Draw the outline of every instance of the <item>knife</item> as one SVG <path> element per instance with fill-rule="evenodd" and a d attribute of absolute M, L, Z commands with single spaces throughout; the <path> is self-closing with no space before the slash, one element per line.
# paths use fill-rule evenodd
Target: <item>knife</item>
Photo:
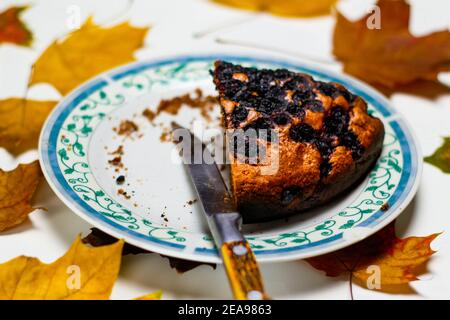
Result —
<path fill-rule="evenodd" d="M 234 297 L 238 300 L 262 300 L 269 299 L 264 290 L 261 274 L 255 256 L 248 243 L 240 232 L 242 218 L 236 207 L 213 157 L 206 146 L 191 132 L 172 122 L 172 137 L 177 146 L 178 150 L 202 204 L 207 221 L 216 245 L 219 250 Z"/>

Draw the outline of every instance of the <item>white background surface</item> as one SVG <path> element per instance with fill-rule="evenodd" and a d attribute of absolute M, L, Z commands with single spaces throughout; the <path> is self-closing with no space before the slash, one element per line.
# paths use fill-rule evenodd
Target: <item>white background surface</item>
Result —
<path fill-rule="evenodd" d="M 129 9 L 127 0 L 63 0 L 35 0 L 22 17 L 36 36 L 31 49 L 6 44 L 0 46 L 0 99 L 24 95 L 31 64 L 52 41 L 70 31 L 67 26 L 68 8 L 75 4 L 81 9 L 82 20 L 92 14 L 96 22 L 106 25 L 128 19 L 137 26 L 152 25 L 144 47 L 135 54 L 139 60 L 162 54 L 217 49 L 243 51 L 241 47 L 216 43 L 216 38 L 272 47 L 289 52 L 304 59 L 313 56 L 320 61 L 332 61 L 331 42 L 333 17 L 310 19 L 283 19 L 262 14 L 258 15 L 214 5 L 205 0 L 136 0 Z M 428 265 L 428 272 L 411 285 L 415 293 L 405 294 L 386 294 L 354 286 L 354 299 L 449 299 L 450 293 L 450 176 L 425 163 L 422 182 L 415 200 L 397 220 L 397 233 L 401 236 L 423 236 L 436 232 L 445 232 L 433 242 L 433 248 L 438 250 Z M 214 271 L 208 266 L 202 266 L 181 275 L 169 267 L 168 260 L 155 254 L 124 257 L 119 278 L 112 293 L 112 299 L 130 299 L 160 289 L 164 292 L 163 299 L 199 299 L 203 298 L 222 299 L 231 297 L 224 272 L 220 266 Z M 46 262 L 51 262 L 63 254 L 79 233 L 87 234 L 90 226 L 67 209 L 56 197 L 44 181 L 37 195 L 37 205 L 45 206 L 49 211 L 36 210 L 25 224 L 0 234 L 0 263 L 22 254 L 37 257 Z M 267 289 L 274 299 L 350 299 L 347 278 L 328 278 L 302 261 L 261 265 Z M 424 155 L 429 155 L 440 145 L 442 136 L 450 136 L 450 94 L 432 100 L 397 93 L 391 97 L 392 104 L 408 119 L 419 139 Z M 416 1 L 412 2 L 412 18 L 410 29 L 416 35 L 450 27 L 450 2 L 444 0 Z M 365 13 L 372 1 L 345 0 L 339 5 L 350 18 L 358 18 Z M 29 161 L 37 156 L 33 150 L 15 159 L 0 148 L 0 168 L 10 170 L 19 162 Z M 30 98 L 59 98 L 58 92 L 46 85 L 37 85 L 29 93 Z M 243 20 L 249 20 L 232 28 L 225 28 L 198 39 L 193 38 L 193 34 Z M 26 1 L 3 0 L 0 4 L 0 11 L 12 5 L 31 3 Z M 340 70 L 339 63 L 328 63 L 322 66 Z M 450 85 L 450 75 L 442 75 L 442 80 Z M 262 50 L 248 49 L 253 52 L 270 53 Z"/>

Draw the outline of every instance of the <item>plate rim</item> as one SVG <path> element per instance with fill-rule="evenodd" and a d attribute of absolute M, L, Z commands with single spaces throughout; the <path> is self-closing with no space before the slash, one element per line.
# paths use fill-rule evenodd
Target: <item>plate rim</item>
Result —
<path fill-rule="evenodd" d="M 42 171 L 46 180 L 59 199 L 72 211 L 90 224 L 117 238 L 121 238 L 133 245 L 164 255 L 188 260 L 215 263 L 221 263 L 220 257 L 216 254 L 199 252 L 195 250 L 189 252 L 183 251 L 184 245 L 168 247 L 169 242 L 161 245 L 140 234 L 126 228 L 114 222 L 109 223 L 79 208 L 75 202 L 56 185 L 56 178 L 48 167 L 52 166 L 45 154 L 48 150 L 45 146 L 45 135 L 50 132 L 55 123 L 51 123 L 56 114 L 64 110 L 63 106 L 66 100 L 78 93 L 83 92 L 83 88 L 101 80 L 111 79 L 127 70 L 148 64 L 153 64 L 173 61 L 226 58 L 235 59 L 243 58 L 255 61 L 270 63 L 305 69 L 314 71 L 342 81 L 356 87 L 367 94 L 380 100 L 388 107 L 389 116 L 401 121 L 409 136 L 408 142 L 414 146 L 417 159 L 417 164 L 414 179 L 409 192 L 395 210 L 388 216 L 366 232 L 363 237 L 339 242 L 323 247 L 319 250 L 282 252 L 270 254 L 256 254 L 258 262 L 278 262 L 302 259 L 325 254 L 346 247 L 364 239 L 386 226 L 401 214 L 413 199 L 419 187 L 423 168 L 422 151 L 416 135 L 408 121 L 392 107 L 390 101 L 378 91 L 369 85 L 349 75 L 331 70 L 293 58 L 275 54 L 265 55 L 246 52 L 226 52 L 214 51 L 201 54 L 195 53 L 167 55 L 131 62 L 103 72 L 85 81 L 63 97 L 48 116 L 40 133 L 38 147 L 39 160 Z M 143 241 L 138 238 L 147 239 Z"/>

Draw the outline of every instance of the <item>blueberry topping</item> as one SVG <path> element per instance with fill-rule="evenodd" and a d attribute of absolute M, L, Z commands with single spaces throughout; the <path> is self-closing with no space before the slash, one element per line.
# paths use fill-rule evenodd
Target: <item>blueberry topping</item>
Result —
<path fill-rule="evenodd" d="M 297 73 L 284 69 L 275 70 L 248 68 L 225 62 L 219 62 L 215 71 L 216 83 L 220 92 L 227 99 L 238 103 L 231 116 L 231 123 L 236 129 L 246 119 L 250 110 L 255 110 L 261 115 L 257 120 L 245 126 L 244 130 L 255 129 L 257 138 L 271 139 L 271 135 L 273 127 L 287 125 L 291 122 L 291 118 L 304 119 L 307 110 L 324 113 L 323 127 L 317 130 L 305 123 L 293 125 L 290 129 L 289 136 L 293 141 L 313 144 L 320 153 L 322 159 L 320 167 L 321 177 L 326 177 L 332 169 L 329 159 L 337 146 L 344 146 L 351 150 L 353 159 L 357 160 L 362 156 L 364 149 L 355 133 L 351 131 L 349 123 L 350 119 L 349 111 L 352 107 L 355 96 L 347 90 L 337 84 L 315 81 L 308 75 Z M 334 99 L 340 96 L 344 97 L 350 105 L 346 108 L 339 106 L 334 106 L 329 110 L 325 110 L 323 103 L 317 97 L 318 92 Z M 233 78 L 235 73 L 244 73 L 249 81 L 240 81 Z M 248 149 L 249 142 L 247 137 L 244 153 L 249 156 L 257 156 Z M 287 189 L 285 197 L 289 198 L 293 190 Z M 261 130 L 267 130 L 267 135 L 262 135 Z"/>
<path fill-rule="evenodd" d="M 341 107 L 334 107 L 324 119 L 324 130 L 327 134 L 340 136 L 344 131 L 347 131 L 349 122 L 349 117 L 348 112 Z"/>
<path fill-rule="evenodd" d="M 273 121 L 278 125 L 285 125 L 289 122 L 290 118 L 287 114 L 283 113 L 278 113 L 273 115 Z"/>
<path fill-rule="evenodd" d="M 245 107 L 241 106 L 236 106 L 233 111 L 231 115 L 232 121 L 235 127 L 236 127 L 243 121 L 247 118 L 249 112 L 248 111 Z"/>
<path fill-rule="evenodd" d="M 306 100 L 304 103 L 305 108 L 306 108 L 312 111 L 316 112 L 320 112 L 324 111 L 323 105 L 321 101 L 317 100 Z"/>
<path fill-rule="evenodd" d="M 273 126 L 271 120 L 267 118 L 263 117 L 261 117 L 244 127 L 244 131 L 246 131 L 250 129 L 254 129 L 256 131 L 256 135 L 258 138 L 262 137 L 269 141 L 271 140 L 271 134 L 272 130 L 271 130 Z"/>
<path fill-rule="evenodd" d="M 283 205 L 287 205 L 291 203 L 293 200 L 301 195 L 301 189 L 298 187 L 288 187 L 283 190 L 281 194 L 281 202 Z"/>
<path fill-rule="evenodd" d="M 301 142 L 315 142 L 318 137 L 318 133 L 309 125 L 304 123 L 294 126 L 290 129 L 290 136 L 294 141 Z"/>
<path fill-rule="evenodd" d="M 351 131 L 348 131 L 341 135 L 340 140 L 340 141 L 342 145 L 347 147 L 348 148 L 352 151 L 352 155 L 354 159 L 357 159 L 361 157 L 364 151 L 364 148 L 360 143 L 355 133 Z"/>
<path fill-rule="evenodd" d="M 256 164 L 261 160 L 265 158 L 266 152 L 265 146 L 261 144 L 255 139 L 257 138 L 241 134 L 233 136 L 230 142 L 230 146 L 232 150 L 235 157 L 241 155 L 245 157 L 245 163 Z"/>
<path fill-rule="evenodd" d="M 326 96 L 335 97 L 335 95 L 338 95 L 339 91 L 334 85 L 328 83 L 322 82 L 318 82 L 317 85 L 317 89 Z"/>
<path fill-rule="evenodd" d="M 305 115 L 305 109 L 298 105 L 292 103 L 287 105 L 286 110 L 288 113 L 301 119 L 303 119 Z"/>

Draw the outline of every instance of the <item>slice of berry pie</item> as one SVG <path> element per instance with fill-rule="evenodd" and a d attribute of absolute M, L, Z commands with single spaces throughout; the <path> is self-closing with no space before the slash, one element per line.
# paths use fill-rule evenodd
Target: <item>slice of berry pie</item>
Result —
<path fill-rule="evenodd" d="M 367 104 L 363 99 L 351 93 L 340 84 L 317 81 L 307 74 L 295 73 L 285 69 L 273 70 L 248 68 L 217 60 L 213 74 L 222 109 L 223 123 L 228 132 L 227 137 L 230 146 L 231 172 L 231 186 L 237 206 L 247 223 L 269 220 L 284 217 L 324 203 L 347 190 L 365 175 L 380 155 L 384 134 L 384 127 L 381 121 L 367 113 Z"/>

